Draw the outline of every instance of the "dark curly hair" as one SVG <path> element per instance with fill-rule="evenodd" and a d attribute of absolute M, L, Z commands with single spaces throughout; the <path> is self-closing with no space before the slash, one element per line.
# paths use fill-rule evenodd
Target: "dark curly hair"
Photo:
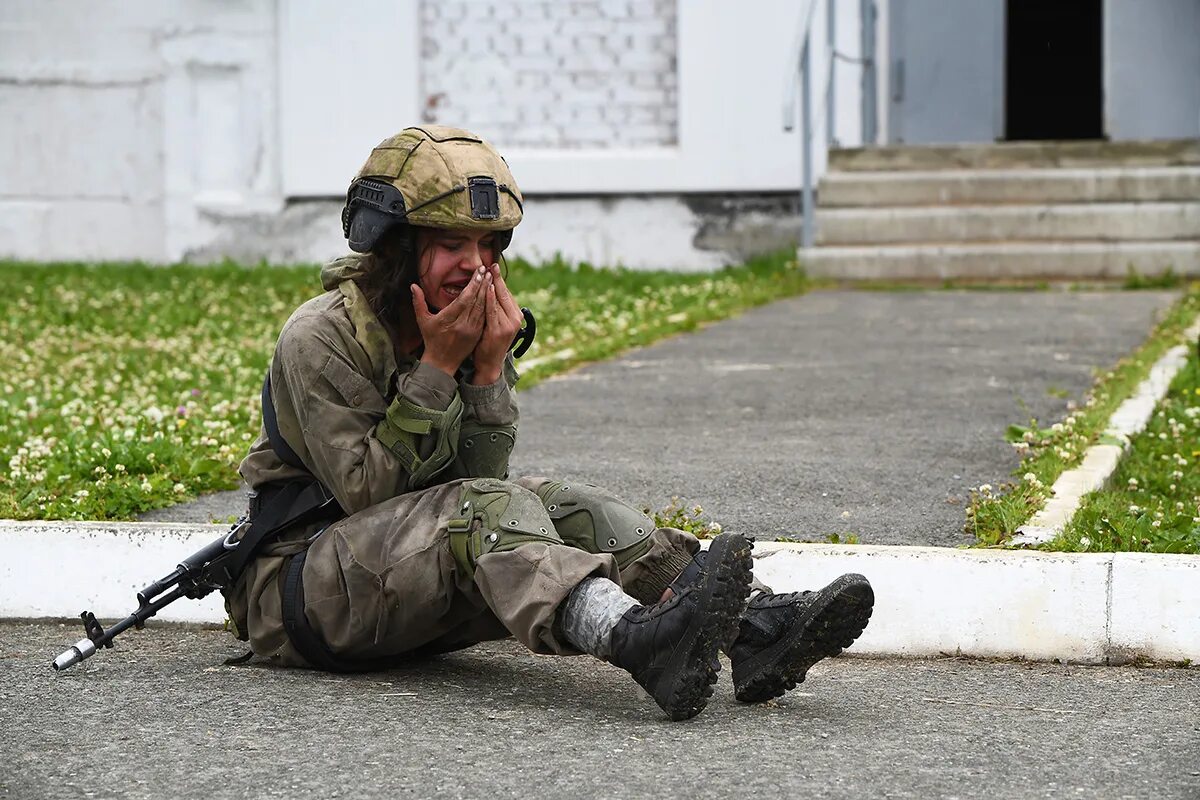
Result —
<path fill-rule="evenodd" d="M 355 279 L 373 312 L 385 322 L 395 326 L 411 315 L 412 299 L 410 286 L 418 280 L 418 268 L 421 254 L 417 250 L 417 237 L 415 229 L 405 224 L 394 227 L 385 233 L 362 263 L 364 273 Z"/>

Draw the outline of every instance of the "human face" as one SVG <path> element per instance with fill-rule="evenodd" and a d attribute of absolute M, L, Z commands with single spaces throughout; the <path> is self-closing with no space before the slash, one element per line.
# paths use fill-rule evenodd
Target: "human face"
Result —
<path fill-rule="evenodd" d="M 481 266 L 491 266 L 494 262 L 494 232 L 462 229 L 437 229 L 419 228 L 416 246 L 420 255 L 419 282 L 432 309 L 439 310 L 448 306 L 466 288 L 474 273 Z"/>

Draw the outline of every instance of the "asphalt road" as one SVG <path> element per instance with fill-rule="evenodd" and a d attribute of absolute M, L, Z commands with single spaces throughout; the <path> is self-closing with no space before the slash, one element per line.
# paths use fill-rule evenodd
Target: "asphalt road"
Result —
<path fill-rule="evenodd" d="M 1093 667 L 962 661 L 880 661 L 844 657 L 819 664 L 797 690 L 769 705 L 742 706 L 734 701 L 725 675 L 708 710 L 690 722 L 671 724 L 623 672 L 588 658 L 535 657 L 512 642 L 494 643 L 386 673 L 350 677 L 284 670 L 260 664 L 226 668 L 222 659 L 241 652 L 230 636 L 220 631 L 151 626 L 70 671 L 55 675 L 48 662 L 79 635 L 72 625 L 0 623 L 0 798 L 227 798 L 524 797 L 621 798 L 714 797 L 929 798 L 1200 798 L 1200 670 Z"/>

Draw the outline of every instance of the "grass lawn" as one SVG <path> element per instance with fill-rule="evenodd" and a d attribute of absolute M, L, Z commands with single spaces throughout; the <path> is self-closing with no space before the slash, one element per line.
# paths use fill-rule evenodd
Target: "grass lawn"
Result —
<path fill-rule="evenodd" d="M 1200 553 L 1200 474 L 1194 466 L 1200 455 L 1200 365 L 1193 347 L 1188 363 L 1176 376 L 1168 393 L 1143 432 L 1136 436 L 1113 476 L 1109 488 L 1088 495 L 1070 525 L 1045 549 L 1078 551 L 1133 551 L 1175 553 Z"/>
<path fill-rule="evenodd" d="M 0 262 L 0 274 L 9 288 L 0 305 L 0 457 L 0 518 L 121 520 L 204 493 L 238 486 L 237 466 L 260 426 L 259 390 L 278 331 L 296 306 L 321 292 L 318 266 L 154 266 L 134 264 L 31 264 Z M 596 269 L 557 262 L 534 267 L 519 261 L 509 263 L 509 283 L 517 299 L 538 316 L 538 339 L 517 366 L 523 374 L 521 388 L 582 362 L 606 358 L 620 352 L 775 299 L 804 292 L 809 284 L 789 253 L 713 273 L 691 274 Z"/>
<path fill-rule="evenodd" d="M 1177 301 L 1141 347 L 1098 378 L 1084 401 L 1073 408 L 1064 420 L 1045 427 L 1035 420 L 1025 426 L 1011 425 L 1007 436 L 1022 458 L 1012 481 L 998 487 L 982 486 L 971 492 L 966 527 L 983 546 L 1003 545 L 1012 534 L 1043 506 L 1054 482 L 1064 471 L 1078 465 L 1086 449 L 1100 439 L 1114 410 L 1127 399 L 1167 350 L 1181 342 L 1183 331 L 1200 315 L 1200 285 L 1192 285 Z M 1130 508 L 1179 511 L 1190 524 L 1197 511 L 1198 483 L 1184 499 L 1181 479 L 1172 479 L 1173 474 L 1185 469 L 1156 447 L 1147 461 L 1136 453 L 1145 450 L 1146 433 L 1119 469 L 1115 481 L 1135 477 L 1144 482 L 1137 501 L 1126 502 L 1121 517 L 1111 513 L 1109 505 L 1089 523 L 1081 515 L 1082 532 L 1060 538 L 1046 549 L 1127 549 L 1117 541 L 1131 542 L 1128 532 L 1098 538 L 1090 533 L 1131 515 Z M 1165 448 L 1175 433 L 1162 427 L 1167 419 L 1175 419 L 1181 437 L 1190 436 L 1195 450 L 1200 450 L 1194 434 L 1186 428 L 1194 422 L 1184 409 L 1164 409 L 1165 416 L 1157 414 L 1150 428 Z M 1179 547 L 1178 538 L 1158 540 L 1151 537 L 1151 547 Z M 1182 382 L 1195 375 L 1194 363 L 1178 377 Z M 1195 458 L 1182 443 L 1178 457 Z M 1152 516 L 1136 524 L 1156 529 Z M 1147 549 L 1139 533 L 1135 549 Z M 1195 533 L 1189 534 L 1194 546 Z"/>

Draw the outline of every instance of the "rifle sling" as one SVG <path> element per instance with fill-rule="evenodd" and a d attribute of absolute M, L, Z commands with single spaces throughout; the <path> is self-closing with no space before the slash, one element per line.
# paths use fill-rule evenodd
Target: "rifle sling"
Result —
<path fill-rule="evenodd" d="M 266 495 L 260 511 L 250 519 L 250 528 L 239 542 L 228 562 L 223 566 L 225 586 L 232 586 L 240 577 L 246 566 L 270 538 L 291 527 L 318 519 L 342 517 L 344 513 L 334 497 L 323 484 L 315 480 L 289 482 L 281 486 L 269 484 L 259 489 L 260 496 Z"/>
<path fill-rule="evenodd" d="M 379 671 L 394 668 L 407 658 L 401 657 L 362 659 L 335 656 L 318 632 L 313 629 L 305 613 L 303 586 L 303 568 L 307 554 L 307 549 L 290 557 L 283 568 L 282 615 L 286 633 L 295 650 L 314 668 L 332 672 L 347 673 Z"/>

